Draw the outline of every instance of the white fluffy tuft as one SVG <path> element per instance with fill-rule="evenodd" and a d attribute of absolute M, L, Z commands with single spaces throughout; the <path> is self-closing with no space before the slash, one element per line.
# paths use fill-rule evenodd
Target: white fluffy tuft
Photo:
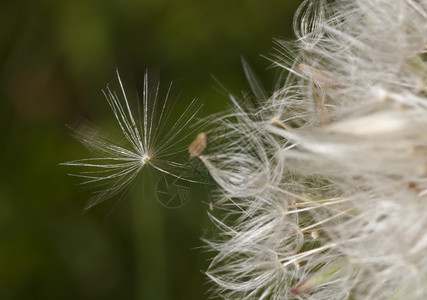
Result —
<path fill-rule="evenodd" d="M 214 290 L 226 299 L 427 299 L 427 69 L 426 54 L 427 32 L 427 0 L 360 0 L 316 1 L 306 0 L 298 11 L 294 23 L 297 39 L 295 43 L 281 42 L 279 53 L 274 62 L 290 72 L 285 84 L 257 109 L 245 111 L 236 103 L 236 113 L 221 120 L 226 130 L 216 138 L 224 145 L 212 153 L 200 157 L 222 189 L 224 197 L 216 204 L 225 211 L 221 218 L 212 217 L 220 232 L 218 237 L 207 242 L 211 250 L 217 252 L 207 273 L 215 284 Z M 248 78 L 252 86 L 257 87 L 253 78 Z"/>

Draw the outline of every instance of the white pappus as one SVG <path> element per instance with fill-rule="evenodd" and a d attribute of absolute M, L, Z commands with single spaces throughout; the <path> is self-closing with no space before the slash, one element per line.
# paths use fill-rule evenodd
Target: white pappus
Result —
<path fill-rule="evenodd" d="M 224 118 L 227 135 L 236 136 L 212 154 L 203 155 L 202 159 L 225 195 L 215 205 L 224 214 L 211 217 L 220 232 L 206 242 L 215 255 L 206 274 L 214 282 L 213 293 L 227 299 L 427 299 L 427 0 L 358 0 L 318 1 L 306 0 L 296 14 L 294 24 L 297 40 L 293 42 L 278 42 L 278 53 L 271 61 L 289 72 L 289 76 L 268 100 L 260 102 L 260 108 L 244 110 L 236 101 L 236 112 Z M 256 97 L 260 86 L 250 72 L 246 72 Z M 216 161 L 219 156 L 230 161 Z"/>

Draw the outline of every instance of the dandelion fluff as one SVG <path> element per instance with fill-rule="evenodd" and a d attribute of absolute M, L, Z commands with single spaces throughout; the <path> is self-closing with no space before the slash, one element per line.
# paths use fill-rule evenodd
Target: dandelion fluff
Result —
<path fill-rule="evenodd" d="M 135 110 L 127 96 L 118 72 L 117 74 L 121 90 L 121 96 L 107 87 L 104 94 L 119 126 L 125 141 L 112 141 L 89 128 L 83 128 L 79 130 L 71 129 L 73 136 L 95 154 L 96 157 L 72 161 L 63 164 L 80 171 L 71 175 L 83 178 L 85 186 L 95 186 L 96 190 L 86 206 L 87 209 L 120 193 L 133 182 L 143 169 L 148 168 L 158 172 L 191 181 L 190 168 L 184 161 L 178 161 L 174 159 L 179 153 L 186 154 L 186 148 L 181 142 L 194 133 L 197 128 L 187 130 L 188 126 L 201 107 L 194 101 L 187 107 L 183 114 L 178 117 L 170 128 L 166 129 L 166 120 L 170 118 L 169 97 L 171 85 L 163 102 L 159 101 L 159 83 L 153 87 L 149 85 L 148 74 L 144 76 L 144 84 L 141 104 Z"/>
<path fill-rule="evenodd" d="M 291 74 L 268 100 L 260 102 L 260 108 L 244 110 L 238 103 L 234 114 L 228 115 L 229 136 L 235 136 L 218 152 L 228 161 L 202 159 L 226 196 L 217 203 L 221 216 L 211 216 L 221 235 L 207 241 L 209 248 L 216 253 L 206 274 L 215 284 L 212 291 L 227 299 L 427 299 L 427 135 L 427 64 L 425 55 L 427 42 L 427 0 L 374 0 L 310 1 L 306 0 L 296 14 L 294 24 L 297 39 L 294 43 L 279 42 L 278 54 L 271 61 Z M 223 177 L 216 174 L 225 174 L 227 178 L 240 178 L 232 184 L 225 184 Z M 235 144 L 235 140 L 245 141 L 245 152 Z M 257 181 L 254 172 L 262 173 L 263 182 Z M 211 158 L 220 154 L 210 153 Z"/>

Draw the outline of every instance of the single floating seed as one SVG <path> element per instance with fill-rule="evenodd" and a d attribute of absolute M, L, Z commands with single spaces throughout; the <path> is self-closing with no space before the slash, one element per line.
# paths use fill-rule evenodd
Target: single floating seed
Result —
<path fill-rule="evenodd" d="M 207 137 L 205 132 L 200 132 L 197 136 L 189 146 L 188 149 L 191 158 L 192 157 L 199 157 L 205 150 L 207 146 Z"/>

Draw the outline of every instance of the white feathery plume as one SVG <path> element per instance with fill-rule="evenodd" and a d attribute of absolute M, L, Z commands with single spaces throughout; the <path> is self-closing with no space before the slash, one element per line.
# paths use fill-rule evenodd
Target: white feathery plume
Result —
<path fill-rule="evenodd" d="M 141 105 L 138 101 L 137 109 L 133 110 L 127 96 L 118 72 L 117 74 L 122 94 L 121 97 L 108 86 L 104 94 L 112 110 L 124 137 L 124 141 L 111 141 L 97 132 L 92 128 L 85 128 L 78 130 L 71 128 L 73 136 L 98 157 L 77 160 L 61 164 L 74 167 L 81 170 L 70 175 L 80 177 L 86 180 L 81 184 L 88 185 L 94 185 L 98 188 L 85 207 L 87 209 L 120 193 L 140 174 L 141 170 L 148 168 L 176 177 L 191 181 L 192 179 L 188 177 L 190 169 L 184 161 L 176 161 L 177 153 L 186 154 L 186 146 L 181 143 L 197 129 L 187 130 L 189 124 L 201 107 L 193 100 L 183 113 L 175 121 L 171 127 L 166 128 L 171 114 L 171 108 L 168 104 L 171 84 L 164 100 L 159 102 L 159 82 L 154 88 L 149 85 L 148 73 L 144 77 L 144 83 Z"/>
<path fill-rule="evenodd" d="M 427 0 L 356 0 L 320 1 L 306 0 L 298 11 L 294 23 L 297 39 L 295 43 L 279 42 L 280 52 L 272 62 L 290 72 L 285 83 L 255 110 L 242 108 L 233 97 L 237 112 L 219 120 L 224 129 L 216 137 L 211 132 L 209 138 L 223 145 L 199 156 L 220 186 L 224 196 L 215 206 L 224 211 L 221 217 L 210 216 L 221 233 L 207 242 L 210 249 L 216 253 L 206 274 L 215 283 L 214 292 L 227 299 L 427 299 Z M 263 95 L 251 71 L 244 61 L 245 72 L 257 98 Z"/>

